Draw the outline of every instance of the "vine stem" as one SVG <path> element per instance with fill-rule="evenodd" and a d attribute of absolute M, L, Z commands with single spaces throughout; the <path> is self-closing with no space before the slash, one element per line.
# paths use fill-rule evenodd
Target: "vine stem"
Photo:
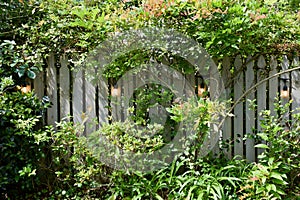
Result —
<path fill-rule="evenodd" d="M 300 70 L 300 66 L 296 67 L 290 69 L 284 70 L 266 78 L 260 81 L 251 87 L 244 93 L 243 94 L 242 96 L 237 99 L 229 110 L 227 116 L 222 119 L 221 123 L 220 123 L 218 128 L 220 129 L 220 128 L 224 122 L 228 115 L 229 117 L 230 115 L 230 114 L 238 103 L 247 95 L 254 89 L 263 83 L 271 79 L 283 74 L 291 72 L 296 70 Z"/>

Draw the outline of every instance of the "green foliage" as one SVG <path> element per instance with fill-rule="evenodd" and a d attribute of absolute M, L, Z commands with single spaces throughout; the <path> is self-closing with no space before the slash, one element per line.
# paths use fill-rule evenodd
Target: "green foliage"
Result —
<path fill-rule="evenodd" d="M 42 103 L 32 92 L 24 94 L 19 91 L 10 92 L 5 90 L 13 84 L 13 80 L 6 78 L 1 79 L 0 102 L 0 128 L 1 132 L 0 143 L 0 152 L 1 156 L 0 165 L 0 193 L 1 197 L 5 193 L 12 198 L 17 198 L 17 196 L 24 192 L 33 192 L 35 187 L 41 184 L 39 177 L 35 175 L 40 172 L 40 164 L 42 163 L 45 156 L 44 148 L 46 148 L 47 136 L 43 130 L 38 130 L 37 127 L 41 125 L 41 115 L 47 106 L 48 105 Z"/>
<path fill-rule="evenodd" d="M 279 101 L 275 102 L 275 108 L 274 113 L 267 109 L 259 114 L 264 118 L 261 122 L 262 130 L 258 133 L 256 140 L 260 143 L 255 146 L 258 148 L 264 149 L 263 153 L 259 155 L 260 163 L 255 165 L 246 185 L 242 187 L 241 191 L 243 191 L 243 197 L 250 197 L 256 199 L 281 199 L 286 196 L 286 191 L 294 190 L 296 185 L 300 183 L 299 175 L 300 167 L 300 157 L 299 153 L 300 149 L 299 140 L 299 132 L 300 122 L 299 113 L 295 111 L 289 113 L 290 102 L 285 104 Z M 291 113 L 291 119 L 288 117 Z M 264 141 L 264 144 L 259 142 Z"/>
<path fill-rule="evenodd" d="M 25 85 L 26 83 L 25 82 L 26 78 L 33 79 L 36 77 L 36 72 L 39 71 L 39 68 L 33 65 L 32 59 L 36 59 L 36 57 L 34 58 L 26 57 L 17 49 L 18 47 L 15 41 L 5 40 L 0 44 L 1 49 L 0 52 L 0 77 L 7 77 L 12 76 L 16 83 L 21 85 Z"/>
<path fill-rule="evenodd" d="M 101 194 L 102 184 L 107 183 L 107 175 L 111 169 L 104 167 L 92 154 L 87 147 L 85 138 L 78 136 L 82 134 L 83 128 L 80 124 L 75 125 L 71 122 L 63 121 L 56 125 L 57 131 L 52 130 L 50 136 L 50 146 L 49 159 L 45 171 L 47 172 L 46 181 L 49 185 L 47 187 L 52 190 L 49 194 L 53 199 L 61 198 L 74 199 L 81 199 L 87 196 L 91 198 L 98 194 Z"/>
<path fill-rule="evenodd" d="M 299 4 L 298 0 L 282 1 L 256 1 L 252 0 L 242 1 L 232 0 L 221 1 L 217 0 L 209 1 L 200 1 L 196 0 L 182 1 L 177 0 L 155 1 L 148 0 L 142 1 L 120 1 L 116 0 L 100 1 L 48 0 L 50 1 L 22 1 L 11 4 L 3 3 L 3 13 L 1 17 L 10 26 L 5 25 L 0 36 L 0 40 L 15 40 L 17 44 L 16 50 L 18 54 L 24 61 L 26 71 L 33 66 L 39 68 L 44 58 L 52 52 L 58 55 L 64 53 L 69 54 L 71 62 L 81 63 L 89 52 L 109 36 L 116 32 L 120 32 L 131 28 L 135 29 L 152 26 L 164 27 L 177 30 L 193 38 L 208 51 L 212 57 L 220 58 L 227 55 L 233 56 L 239 53 L 243 55 L 266 54 L 282 54 L 299 50 L 300 40 L 299 19 Z M 110 76 L 118 77 L 122 71 L 116 69 L 127 69 L 129 63 L 131 67 L 139 63 L 133 62 L 114 66 L 114 73 Z M 136 57 L 145 57 L 145 52 L 134 53 Z M 28 73 L 29 77 L 34 78 L 33 74 L 31 69 Z M 21 76 L 24 70 L 20 68 Z"/>
<path fill-rule="evenodd" d="M 160 148 L 164 145 L 164 141 L 162 135 L 163 126 L 159 124 L 149 124 L 146 126 L 140 128 L 136 128 L 139 124 L 129 120 L 124 122 L 114 122 L 111 124 L 104 124 L 102 128 L 98 132 L 93 133 L 92 137 L 99 138 L 99 135 L 106 136 L 107 142 L 111 143 L 121 149 L 125 151 L 137 153 L 152 152 Z M 108 156 L 113 156 L 112 154 Z"/>
<path fill-rule="evenodd" d="M 207 159 L 200 159 L 195 162 L 192 160 L 183 157 L 174 160 L 169 167 L 160 170 L 149 174 L 144 174 L 136 173 L 130 174 L 120 173 L 113 173 L 112 178 L 114 185 L 110 190 L 109 198 L 114 199 L 122 198 L 123 199 L 149 199 L 153 198 L 160 199 L 238 199 L 236 194 L 239 185 L 249 172 L 250 168 L 244 161 L 237 160 L 229 161 L 220 159 L 216 159 L 213 161 Z"/>

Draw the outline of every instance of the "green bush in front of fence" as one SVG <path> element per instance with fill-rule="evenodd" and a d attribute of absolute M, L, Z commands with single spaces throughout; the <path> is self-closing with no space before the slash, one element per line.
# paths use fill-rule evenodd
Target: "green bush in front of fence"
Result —
<path fill-rule="evenodd" d="M 0 153 L 1 157 L 0 164 L 0 196 L 3 197 L 7 195 L 12 199 L 18 199 L 22 193 L 35 193 L 35 188 L 42 184 L 43 184 L 40 176 L 36 176 L 43 171 L 42 166 L 41 166 L 46 158 L 45 155 L 45 150 L 47 147 L 47 131 L 44 131 L 44 127 L 40 129 L 42 120 L 42 114 L 48 106 L 37 98 L 33 92 L 23 93 L 14 86 L 14 81 L 10 78 L 2 78 L 0 82 L 0 134 Z"/>

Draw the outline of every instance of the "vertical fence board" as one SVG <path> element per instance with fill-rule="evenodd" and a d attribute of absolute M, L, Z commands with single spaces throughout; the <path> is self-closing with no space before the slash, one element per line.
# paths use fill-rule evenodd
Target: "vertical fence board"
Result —
<path fill-rule="evenodd" d="M 99 79 L 98 84 L 98 101 L 99 109 L 98 113 L 99 117 L 98 122 L 100 127 L 102 127 L 103 123 L 108 123 L 108 91 L 108 84 L 107 80 L 103 79 Z"/>
<path fill-rule="evenodd" d="M 275 77 L 269 80 L 269 109 L 271 113 L 271 115 L 275 116 L 276 115 L 275 111 L 275 107 L 274 106 L 275 100 L 278 95 L 278 77 Z M 277 72 L 277 68 L 278 66 L 276 57 L 272 56 L 270 62 L 270 66 L 271 70 L 269 74 L 271 76 L 276 74 Z"/>
<path fill-rule="evenodd" d="M 85 97 L 85 108 L 87 119 L 85 126 L 86 130 L 86 133 L 89 134 L 95 131 L 96 131 L 96 125 L 97 127 L 96 120 L 97 122 L 96 117 L 96 89 L 94 85 L 90 83 L 86 78 L 85 81 L 85 87 L 84 89 L 86 90 Z"/>
<path fill-rule="evenodd" d="M 44 68 L 43 71 L 39 72 L 34 80 L 33 84 L 34 86 L 34 90 L 36 94 L 39 99 L 43 99 L 41 98 L 43 97 L 45 93 L 44 89 L 45 89 L 44 71 Z"/>
<path fill-rule="evenodd" d="M 249 134 L 249 137 L 247 138 L 245 143 L 246 147 L 246 159 L 251 162 L 255 161 L 254 141 L 254 134 L 253 129 L 255 126 L 255 114 L 253 109 L 251 109 L 249 100 L 253 100 L 255 98 L 255 94 L 253 90 L 245 97 L 246 99 L 246 104 L 245 115 L 246 119 L 245 122 L 246 128 L 245 126 L 246 134 Z M 253 59 L 250 55 L 247 59 L 246 72 L 245 77 L 246 75 L 245 85 L 245 89 L 246 91 L 250 88 L 255 84 L 254 73 L 254 68 L 253 70 L 254 64 Z"/>
<path fill-rule="evenodd" d="M 237 155 L 243 156 L 243 125 L 244 125 L 243 121 L 244 117 L 243 112 L 243 100 L 236 105 L 236 106 L 234 110 L 234 154 Z M 242 61 L 241 56 L 237 56 L 235 59 L 234 63 L 235 71 L 238 72 L 237 77 L 234 84 L 234 100 L 235 102 L 241 97 L 243 93 L 244 79 L 243 71 L 240 70 L 242 66 Z"/>
<path fill-rule="evenodd" d="M 74 72 L 74 76 L 73 91 L 72 95 L 73 105 L 72 103 L 73 107 L 74 123 L 82 123 L 84 119 L 85 118 L 84 113 L 85 112 L 83 106 L 84 106 L 83 85 L 83 71 L 77 71 L 79 72 Z"/>
<path fill-rule="evenodd" d="M 128 73 L 126 77 L 124 77 L 123 90 L 123 94 L 122 101 L 124 104 L 123 106 L 125 110 L 124 111 L 124 120 L 131 116 L 133 114 L 129 113 L 128 114 L 127 108 L 134 106 L 130 104 L 130 99 L 134 98 L 133 97 L 134 90 L 135 88 L 133 83 L 135 78 L 134 79 L 134 75 L 132 73 Z"/>
<path fill-rule="evenodd" d="M 258 86 L 257 89 L 257 131 L 260 132 L 261 132 L 262 129 L 260 125 L 260 121 L 263 119 L 260 114 L 261 111 L 265 110 L 267 105 L 266 103 L 267 95 L 266 96 L 267 90 L 267 86 L 266 82 L 264 82 Z M 257 64 L 258 68 L 257 75 L 257 82 L 258 82 L 264 79 L 266 75 L 265 73 L 266 71 L 266 62 L 263 56 L 259 56 Z M 257 152 L 258 155 L 262 153 L 263 151 L 263 149 L 258 149 Z M 261 142 L 265 143 L 264 141 Z"/>
<path fill-rule="evenodd" d="M 46 85 L 47 97 L 48 95 L 52 104 L 52 105 L 47 111 L 47 118 L 48 124 L 54 125 L 57 120 L 58 122 L 58 117 L 57 115 L 58 111 L 57 92 L 57 75 L 56 71 L 54 54 L 50 54 L 49 58 L 48 59 L 48 67 L 46 73 Z"/>
<path fill-rule="evenodd" d="M 63 55 L 60 60 L 61 64 L 59 76 L 60 84 L 60 108 L 61 118 L 63 118 L 67 117 L 70 113 L 70 80 L 68 64 L 68 60 L 66 56 L 64 55 Z M 68 120 L 70 119 L 65 119 Z"/>
<path fill-rule="evenodd" d="M 224 151 L 225 154 L 230 160 L 232 157 L 232 119 L 231 117 L 227 117 L 224 122 L 223 127 L 223 131 L 222 135 L 223 141 L 226 145 Z M 230 83 L 231 77 L 231 73 L 230 71 L 231 65 L 229 57 L 225 57 L 223 60 L 222 65 L 222 76 L 225 87 L 225 94 L 227 99 L 230 99 L 231 97 L 231 88 Z"/>

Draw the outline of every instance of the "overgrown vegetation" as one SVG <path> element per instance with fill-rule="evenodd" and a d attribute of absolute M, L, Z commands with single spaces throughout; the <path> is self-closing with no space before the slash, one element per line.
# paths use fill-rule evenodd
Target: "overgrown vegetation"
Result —
<path fill-rule="evenodd" d="M 300 135 L 300 112 L 288 113 L 289 104 L 283 105 L 279 102 L 275 105 L 276 111 L 262 111 L 261 131 L 256 136 L 256 147 L 265 149 L 257 163 L 248 163 L 239 157 L 228 161 L 223 154 L 201 158 L 197 157 L 197 150 L 202 147 L 196 144 L 179 156 L 168 166 L 162 169 L 148 173 L 114 170 L 102 164 L 86 145 L 86 138 L 80 136 L 83 130 L 82 124 L 72 124 L 72 118 L 65 119 L 53 127 L 43 125 L 43 117 L 50 104 L 47 99 L 39 100 L 33 92 L 25 93 L 19 89 L 30 82 L 42 68 L 50 52 L 56 55 L 68 54 L 71 62 L 78 63 L 82 62 L 87 54 L 111 34 L 129 29 L 155 26 L 175 29 L 193 38 L 207 50 L 210 55 L 218 59 L 227 56 L 255 54 L 286 54 L 299 52 L 300 40 L 300 23 L 299 1 L 260 1 L 248 0 L 242 1 L 218 0 L 206 1 L 190 0 L 186 1 L 178 0 L 85 1 L 65 0 L 33 1 L 12 1 L 0 2 L 0 122 L 0 199 L 240 199 L 300 199 Z M 224 104 L 201 99 L 197 103 L 173 104 L 173 95 L 168 91 L 161 93 L 161 86 L 151 85 L 138 91 L 135 95 L 141 97 L 132 101 L 137 109 L 132 111 L 132 122 L 106 124 L 96 133 L 116 142 L 119 147 L 128 151 L 146 151 L 150 153 L 161 147 L 176 134 L 176 124 L 188 119 L 187 111 L 198 119 L 193 124 L 201 145 L 201 137 L 206 135 L 209 130 L 208 124 L 214 121 L 213 113 L 227 113 Z M 135 136 L 143 133 L 129 132 L 134 125 L 151 125 L 146 113 L 148 108 L 154 105 L 152 99 L 169 106 L 170 118 L 168 122 L 172 127 L 167 131 L 158 126 L 152 125 L 152 132 L 161 132 L 155 137 L 140 138 Z M 128 53 L 111 64 L 106 74 L 107 78 L 118 78 L 127 70 L 145 62 L 153 53 L 148 50 Z M 173 67 L 185 73 L 194 73 L 193 69 L 178 57 Z M 158 51 L 155 56 L 158 61 L 169 52 Z"/>

